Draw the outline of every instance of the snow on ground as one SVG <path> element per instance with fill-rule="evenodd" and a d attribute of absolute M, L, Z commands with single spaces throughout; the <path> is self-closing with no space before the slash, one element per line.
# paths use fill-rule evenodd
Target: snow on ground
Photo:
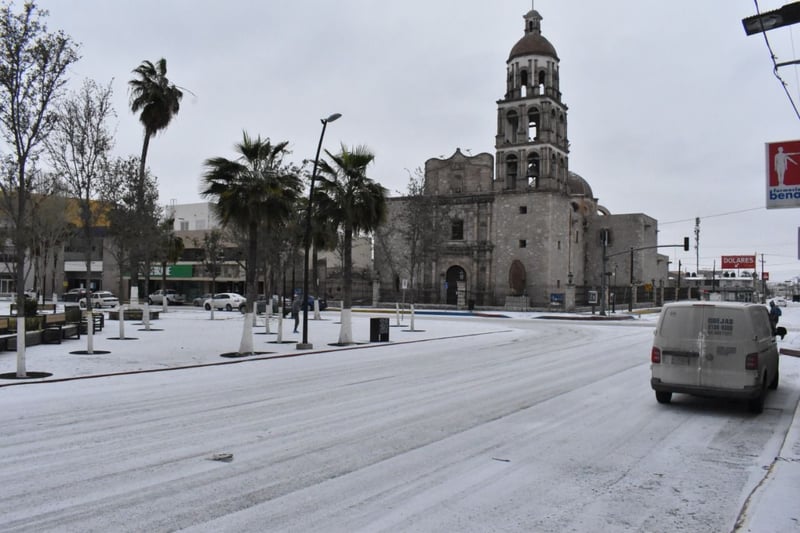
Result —
<path fill-rule="evenodd" d="M 353 313 L 354 347 L 333 346 L 338 337 L 338 313 L 324 312 L 321 320 L 308 320 L 312 351 L 296 350 L 301 337 L 284 321 L 280 344 L 274 322 L 268 335 L 260 318 L 254 336 L 257 355 L 233 360 L 220 355 L 238 350 L 243 318 L 239 313 L 210 313 L 191 307 L 171 308 L 146 331 L 139 323 L 125 322 L 125 340 L 119 340 L 119 323 L 109 320 L 93 341 L 94 355 L 71 353 L 87 349 L 86 337 L 27 349 L 27 370 L 52 372 L 48 381 L 143 370 L 148 374 L 57 382 L 0 380 L 0 448 L 9 452 L 0 458 L 0 531 L 91 530 L 302 531 L 562 531 L 655 531 L 668 529 L 730 531 L 740 508 L 744 507 L 737 531 L 796 531 L 800 524 L 800 422 L 797 417 L 800 359 L 781 356 L 782 383 L 759 418 L 714 402 L 679 400 L 666 409 L 656 404 L 648 385 L 647 346 L 657 313 L 638 313 L 630 320 L 607 321 L 539 320 L 541 313 L 493 313 L 507 316 L 423 315 L 398 317 L 396 313 Z M 790 330 L 782 346 L 800 349 L 800 304 L 790 304 L 780 322 Z M 369 343 L 371 317 L 390 318 L 390 343 Z M 0 351 L 0 374 L 16 370 L 16 353 Z M 214 453 L 234 453 L 229 463 L 210 460 Z M 529 351 L 546 348 L 548 356 L 530 359 Z M 202 368 L 153 373 L 149 372 L 194 365 Z M 726 493 L 741 485 L 742 494 Z"/>

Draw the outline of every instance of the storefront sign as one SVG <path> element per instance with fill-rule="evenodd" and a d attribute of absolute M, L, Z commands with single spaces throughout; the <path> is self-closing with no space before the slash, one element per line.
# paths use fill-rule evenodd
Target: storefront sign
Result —
<path fill-rule="evenodd" d="M 722 256 L 722 269 L 755 269 L 756 263 L 756 255 L 744 255 L 742 256 Z"/>
<path fill-rule="evenodd" d="M 800 207 L 800 140 L 766 143 L 766 208 L 783 208 Z"/>

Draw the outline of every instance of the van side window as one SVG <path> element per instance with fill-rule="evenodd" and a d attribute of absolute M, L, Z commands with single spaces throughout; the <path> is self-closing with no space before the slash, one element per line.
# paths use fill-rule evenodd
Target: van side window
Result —
<path fill-rule="evenodd" d="M 766 308 L 757 308 L 757 312 L 754 316 L 754 333 L 759 339 L 773 336 L 769 319 L 769 316 Z"/>

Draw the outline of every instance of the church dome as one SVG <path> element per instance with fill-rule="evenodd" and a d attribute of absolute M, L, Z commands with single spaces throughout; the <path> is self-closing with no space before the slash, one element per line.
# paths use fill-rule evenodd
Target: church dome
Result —
<path fill-rule="evenodd" d="M 570 171 L 567 180 L 567 193 L 571 196 L 583 196 L 587 198 L 594 198 L 592 190 L 587 181 L 579 175 Z"/>
<path fill-rule="evenodd" d="M 513 46 L 509 55 L 508 61 L 521 56 L 536 55 L 551 57 L 558 61 L 558 57 L 555 48 L 545 37 L 541 35 L 541 23 L 542 17 L 537 11 L 531 10 L 524 16 L 525 22 L 525 35 Z"/>
<path fill-rule="evenodd" d="M 540 34 L 530 33 L 521 38 L 512 48 L 508 60 L 509 61 L 517 57 L 532 55 L 538 55 L 551 57 L 557 60 L 559 59 L 553 45 L 544 37 Z"/>

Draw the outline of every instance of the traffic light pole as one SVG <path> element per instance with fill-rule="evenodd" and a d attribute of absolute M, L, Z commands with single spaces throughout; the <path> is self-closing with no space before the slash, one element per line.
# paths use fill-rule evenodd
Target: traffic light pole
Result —
<path fill-rule="evenodd" d="M 668 245 L 661 245 L 641 247 L 636 248 L 632 247 L 627 251 L 610 254 L 607 253 L 607 239 L 603 239 L 602 283 L 601 308 L 600 314 L 605 316 L 605 301 L 607 290 L 607 282 L 606 278 L 607 268 L 607 260 L 612 257 L 618 256 L 624 254 L 630 254 L 630 287 L 631 293 L 628 302 L 628 311 L 632 312 L 634 283 L 633 271 L 634 263 L 634 251 L 638 251 L 661 248 L 673 247 L 683 247 L 684 251 L 689 251 L 689 237 L 684 237 L 684 244 Z"/>

